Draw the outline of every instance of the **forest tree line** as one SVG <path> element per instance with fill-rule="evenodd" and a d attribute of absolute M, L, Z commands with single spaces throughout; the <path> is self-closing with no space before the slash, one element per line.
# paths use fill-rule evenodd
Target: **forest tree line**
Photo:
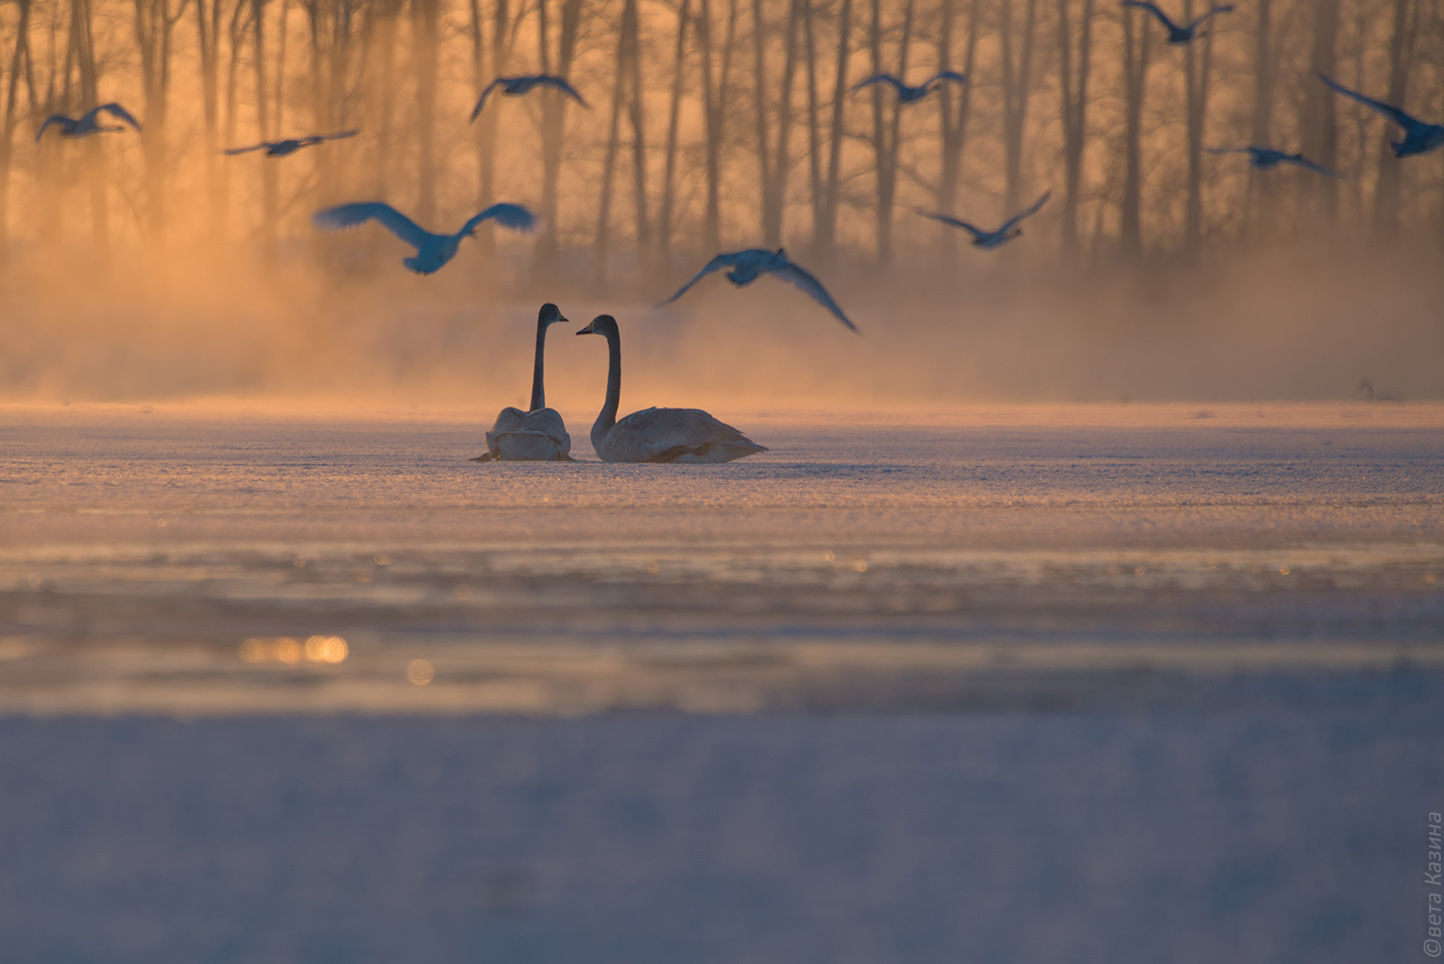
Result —
<path fill-rule="evenodd" d="M 1296 237 L 1425 238 L 1444 244 L 1444 152 L 1400 160 L 1387 147 L 1399 132 L 1364 106 L 1330 92 L 1315 76 L 1319 71 L 1432 122 L 1444 121 L 1444 0 L 1243 0 L 1191 45 L 1171 46 L 1155 18 L 1111 0 L 10 0 L 0 7 L 0 252 L 17 243 L 88 243 L 104 253 L 122 242 L 158 247 L 202 239 L 272 250 L 287 238 L 311 236 L 308 214 L 327 203 L 378 198 L 445 230 L 495 199 L 527 203 L 543 217 L 535 248 L 540 262 L 588 249 L 601 267 L 625 256 L 641 266 L 665 264 L 672 252 L 786 244 L 827 265 L 841 253 L 880 260 L 956 251 L 959 235 L 913 213 L 916 206 L 995 225 L 1048 189 L 1052 202 L 1029 226 L 1069 257 L 1134 257 Z M 144 130 L 71 139 L 33 134 L 51 113 L 76 114 L 108 100 L 126 104 Z M 541 72 L 569 77 L 590 110 L 553 91 L 493 99 L 474 124 L 466 119 L 479 92 L 494 76 Z M 1335 179 L 1296 169 L 1254 170 L 1242 155 L 1213 155 L 1205 149 L 1254 144 L 1298 151 L 1346 176 Z M 969 77 L 908 105 L 881 85 L 853 92 L 859 79 L 885 70 L 915 82 L 943 68 Z M 355 128 L 361 134 L 283 158 L 221 154 L 229 146 Z M 1164 0 L 1181 19 L 1207 11 L 1203 0 Z"/>

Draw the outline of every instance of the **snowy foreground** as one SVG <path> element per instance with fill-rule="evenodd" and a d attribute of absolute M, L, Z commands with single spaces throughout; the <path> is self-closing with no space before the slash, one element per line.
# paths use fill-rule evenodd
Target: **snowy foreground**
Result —
<path fill-rule="evenodd" d="M 719 413 L 774 451 L 724 467 L 470 464 L 487 418 L 266 416 L 216 409 L 0 408 L 0 956 L 14 961 L 255 962 L 529 961 L 562 962 L 1239 962 L 1407 960 L 1423 955 L 1427 815 L 1444 801 L 1444 405 L 993 407 L 925 424 Z M 587 413 L 566 412 L 577 455 L 590 458 Z"/>

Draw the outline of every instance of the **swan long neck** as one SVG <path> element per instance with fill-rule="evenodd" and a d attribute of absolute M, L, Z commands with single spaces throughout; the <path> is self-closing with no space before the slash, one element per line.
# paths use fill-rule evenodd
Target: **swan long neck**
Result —
<path fill-rule="evenodd" d="M 537 329 L 533 379 L 529 411 L 538 411 L 546 407 L 544 393 L 544 353 L 547 324 L 539 319 Z"/>
<path fill-rule="evenodd" d="M 592 435 L 594 439 L 609 432 L 615 424 L 620 398 L 621 366 L 619 333 L 614 329 L 604 332 L 608 342 L 609 358 L 608 380 L 604 405 L 592 429 Z"/>

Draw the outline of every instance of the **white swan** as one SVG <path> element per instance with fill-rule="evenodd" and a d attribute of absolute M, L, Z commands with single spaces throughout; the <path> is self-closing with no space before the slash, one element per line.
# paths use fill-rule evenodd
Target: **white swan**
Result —
<path fill-rule="evenodd" d="M 375 219 L 399 238 L 417 249 L 416 256 L 403 259 L 402 263 L 412 271 L 424 275 L 434 273 L 453 259 L 463 238 L 471 236 L 482 222 L 493 218 L 506 228 L 531 231 L 535 221 L 534 215 L 522 205 L 506 203 L 494 204 L 468 220 L 459 231 L 451 235 L 440 235 L 427 231 L 388 204 L 372 201 L 345 204 L 317 211 L 313 216 L 313 223 L 319 228 L 333 231 L 347 229 Z"/>
<path fill-rule="evenodd" d="M 283 157 L 309 146 L 331 140 L 346 139 L 359 134 L 358 128 L 345 131 L 331 134 L 308 135 L 304 137 L 287 139 L 274 142 L 262 142 L 250 146 L 226 149 L 221 152 L 229 157 L 264 149 L 267 157 Z"/>
<path fill-rule="evenodd" d="M 103 111 L 128 124 L 138 132 L 142 129 L 140 123 L 119 103 L 112 102 L 95 107 L 77 119 L 61 114 L 50 115 L 42 124 L 35 139 L 38 143 L 45 132 L 52 124 L 59 126 L 62 136 L 70 138 L 79 138 L 102 132 L 120 132 L 125 130 L 124 125 L 106 125 L 99 122 L 99 116 Z"/>
<path fill-rule="evenodd" d="M 800 289 L 828 310 L 849 329 L 856 332 L 857 328 L 818 280 L 799 265 L 789 260 L 783 248 L 774 252 L 763 249 L 751 249 L 717 255 L 690 280 L 657 307 L 668 304 L 677 300 L 701 279 L 712 273 L 730 267 L 725 276 L 737 287 L 743 287 L 751 283 L 764 273 L 768 273 Z"/>
<path fill-rule="evenodd" d="M 972 245 L 987 250 L 995 249 L 1023 234 L 1022 229 L 1017 227 L 1018 223 L 1038 212 L 1051 196 L 1051 191 L 1043 195 L 1029 208 L 1013 216 L 996 230 L 988 231 L 968 222 L 946 215 L 919 208 L 912 208 L 917 214 L 968 231 L 973 236 Z"/>
<path fill-rule="evenodd" d="M 492 429 L 486 435 L 487 452 L 472 461 L 506 460 L 511 461 L 570 461 L 570 439 L 560 414 L 553 409 L 546 407 L 544 393 L 544 351 L 547 327 L 555 323 L 568 321 L 555 304 L 547 303 L 541 307 L 538 317 L 532 390 L 529 410 L 524 412 L 514 407 L 507 407 L 499 414 Z"/>
<path fill-rule="evenodd" d="M 618 421 L 616 415 L 619 405 L 621 372 L 619 331 L 615 319 L 609 315 L 600 315 L 577 335 L 600 334 L 607 338 L 609 351 L 609 369 L 605 403 L 591 431 L 592 446 L 602 461 L 631 463 L 652 462 L 720 463 L 767 451 L 737 430 L 703 411 L 695 409 L 651 408 L 631 414 Z"/>

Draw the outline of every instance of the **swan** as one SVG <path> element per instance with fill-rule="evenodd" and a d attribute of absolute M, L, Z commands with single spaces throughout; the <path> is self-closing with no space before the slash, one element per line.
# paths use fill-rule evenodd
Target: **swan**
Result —
<path fill-rule="evenodd" d="M 651 408 L 631 414 L 618 421 L 616 415 L 619 405 L 621 372 L 619 331 L 615 318 L 601 314 L 577 335 L 599 334 L 606 337 L 609 350 L 609 372 L 604 406 L 591 430 L 592 446 L 602 461 L 632 463 L 651 462 L 720 463 L 767 451 L 766 447 L 755 444 L 735 428 L 698 409 Z"/>
<path fill-rule="evenodd" d="M 850 91 L 855 92 L 868 86 L 880 83 L 888 84 L 896 89 L 899 102 L 904 104 L 916 102 L 924 97 L 945 80 L 949 80 L 961 84 L 966 83 L 966 76 L 955 71 L 947 70 L 935 74 L 920 86 L 914 87 L 906 84 L 894 75 L 883 73 L 873 75 L 853 86 Z"/>
<path fill-rule="evenodd" d="M 1421 121 L 1398 108 L 1366 96 L 1341 85 L 1322 73 L 1318 73 L 1319 78 L 1333 90 L 1368 106 L 1391 120 L 1402 128 L 1404 133 L 1404 139 L 1391 145 L 1397 158 L 1428 153 L 1444 145 L 1444 125 L 1436 125 Z"/>
<path fill-rule="evenodd" d="M 1022 234 L 1022 229 L 1015 226 L 1022 220 L 1036 213 L 1050 198 L 1052 192 L 1046 192 L 1029 208 L 1015 215 L 994 231 L 985 231 L 970 223 L 949 216 L 919 208 L 912 208 L 916 213 L 949 225 L 966 230 L 973 235 L 972 245 L 989 250 L 995 249 Z"/>
<path fill-rule="evenodd" d="M 566 79 L 557 76 L 545 74 L 494 79 L 483 91 L 470 116 L 470 122 L 474 122 L 481 113 L 488 98 L 494 89 L 500 86 L 503 94 L 514 96 L 524 95 L 538 85 L 553 87 L 574 99 L 584 107 L 589 109 L 587 102 L 569 83 Z"/>
<path fill-rule="evenodd" d="M 359 133 L 356 129 L 331 134 L 321 135 L 309 135 L 304 137 L 271 142 L 263 142 L 245 147 L 225 149 L 222 153 L 226 155 L 237 155 L 264 149 L 267 157 L 281 157 L 293 153 L 302 148 L 326 141 L 349 138 Z"/>
<path fill-rule="evenodd" d="M 1271 148 L 1254 146 L 1239 148 L 1204 148 L 1210 154 L 1223 155 L 1237 153 L 1248 154 L 1253 167 L 1263 170 L 1271 169 L 1285 163 L 1290 163 L 1318 173 L 1333 177 L 1343 177 L 1338 172 L 1309 160 L 1301 153 L 1289 153 Z"/>
<path fill-rule="evenodd" d="M 124 125 L 104 125 L 99 122 L 99 113 L 105 112 L 128 124 L 138 132 L 142 130 L 140 123 L 119 103 L 112 102 L 95 107 L 77 119 L 60 114 L 52 115 L 45 120 L 37 133 L 35 140 L 39 142 L 46 129 L 54 124 L 59 126 L 62 136 L 70 138 L 79 138 L 102 132 L 120 132 L 125 130 Z"/>
<path fill-rule="evenodd" d="M 482 222 L 493 218 L 505 227 L 517 230 L 530 230 L 536 219 L 528 209 L 520 205 L 505 203 L 494 204 L 471 218 L 458 232 L 452 235 L 441 235 L 428 232 L 391 206 L 382 202 L 373 201 L 345 204 L 321 210 L 313 214 L 313 222 L 318 228 L 334 231 L 354 227 L 374 218 L 402 240 L 419 250 L 416 256 L 403 259 L 403 264 L 415 273 L 424 275 L 434 273 L 453 259 L 463 238 L 471 236 Z"/>
<path fill-rule="evenodd" d="M 524 412 L 514 407 L 507 407 L 499 414 L 492 429 L 486 435 L 488 452 L 472 460 L 482 462 L 494 460 L 552 460 L 569 461 L 570 439 L 560 414 L 553 409 L 546 407 L 544 393 L 544 351 L 547 328 L 552 324 L 568 321 L 554 303 L 542 305 L 538 316 L 533 381 L 529 410 Z"/>
<path fill-rule="evenodd" d="M 1123 0 L 1123 6 L 1144 9 L 1154 14 L 1169 32 L 1168 44 L 1181 45 L 1189 43 L 1206 34 L 1197 32 L 1197 28 L 1214 15 L 1221 13 L 1230 12 L 1234 9 L 1231 4 L 1214 6 L 1201 16 L 1186 24 L 1179 25 L 1166 15 L 1155 3 L 1138 0 Z"/>
<path fill-rule="evenodd" d="M 769 273 L 799 288 L 827 309 L 850 330 L 857 331 L 855 324 L 849 319 L 820 282 L 807 271 L 788 259 L 783 248 L 774 252 L 762 249 L 750 249 L 737 252 L 719 254 L 661 305 L 674 302 L 706 275 L 725 268 L 731 268 L 726 276 L 736 287 L 745 287 L 763 273 Z"/>

